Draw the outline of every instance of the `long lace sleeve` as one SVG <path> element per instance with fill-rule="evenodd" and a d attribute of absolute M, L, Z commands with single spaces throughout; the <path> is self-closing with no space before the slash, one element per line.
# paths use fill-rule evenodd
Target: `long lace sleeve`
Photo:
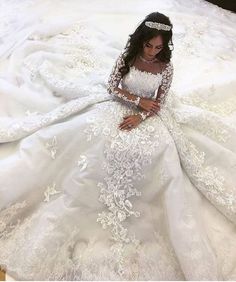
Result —
<path fill-rule="evenodd" d="M 160 107 L 161 107 L 165 104 L 168 93 L 172 83 L 173 77 L 173 65 L 171 61 L 170 62 L 166 64 L 165 68 L 162 73 L 162 79 L 161 84 L 157 90 L 157 99 L 159 99 L 160 103 Z"/>
<path fill-rule="evenodd" d="M 122 78 L 122 75 L 120 69 L 125 65 L 123 52 L 122 52 L 116 61 L 108 80 L 108 83 L 107 90 L 109 94 L 116 96 L 127 102 L 129 102 L 134 104 L 137 106 L 139 105 L 140 97 L 123 89 L 119 88 L 119 85 Z"/>

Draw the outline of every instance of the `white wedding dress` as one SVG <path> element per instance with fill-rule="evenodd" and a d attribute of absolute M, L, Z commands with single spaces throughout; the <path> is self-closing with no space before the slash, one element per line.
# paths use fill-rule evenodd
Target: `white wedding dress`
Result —
<path fill-rule="evenodd" d="M 179 97 L 167 86 L 161 97 L 161 109 L 158 114 L 145 120 L 136 128 L 129 131 L 121 131 L 118 126 L 125 116 L 138 112 L 137 108 L 113 95 L 108 94 L 104 80 L 110 70 L 110 61 L 103 51 L 95 48 L 96 42 L 104 40 L 102 33 L 91 39 L 92 31 L 87 24 L 80 23 L 63 31 L 51 29 L 49 34 L 32 35 L 22 46 L 13 48 L 8 73 L 1 82 L 0 153 L 0 265 L 6 268 L 8 273 L 19 280 L 236 280 L 236 137 L 235 92 L 233 87 L 229 87 L 223 99 L 220 88 L 210 94 L 197 92 L 190 96 Z M 172 63 L 163 73 L 154 74 L 142 71 L 132 66 L 128 74 L 120 81 L 118 69 L 113 67 L 109 87 L 120 84 L 124 88 L 143 97 L 152 98 L 156 89 L 165 83 L 170 86 L 172 71 Z M 107 54 L 118 55 L 117 49 L 107 47 Z"/>

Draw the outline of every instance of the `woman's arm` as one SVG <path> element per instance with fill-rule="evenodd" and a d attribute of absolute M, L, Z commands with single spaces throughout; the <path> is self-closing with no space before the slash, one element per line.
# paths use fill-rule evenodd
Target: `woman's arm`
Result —
<path fill-rule="evenodd" d="M 161 108 L 165 105 L 169 90 L 171 86 L 173 78 L 173 65 L 171 61 L 168 63 L 167 63 L 162 73 L 162 80 L 161 84 L 158 89 L 156 98 L 159 99 Z"/>
<path fill-rule="evenodd" d="M 116 62 L 114 66 L 108 80 L 108 85 L 107 90 L 109 94 L 114 95 L 120 98 L 125 101 L 135 104 L 137 106 L 138 106 L 140 101 L 140 97 L 126 90 L 119 88 L 119 86 L 122 76 L 120 69 L 120 68 L 124 66 L 125 64 L 123 57 L 123 53 L 121 53 Z"/>

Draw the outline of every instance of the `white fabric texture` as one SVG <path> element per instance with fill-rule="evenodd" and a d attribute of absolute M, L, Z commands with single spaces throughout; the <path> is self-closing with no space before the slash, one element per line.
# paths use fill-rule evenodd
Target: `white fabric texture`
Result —
<path fill-rule="evenodd" d="M 112 7 L 105 1 L 101 1 L 99 7 L 93 0 L 85 4 L 80 1 L 60 2 L 47 1 L 1 1 L 4 11 L 2 15 L 0 55 L 0 263 L 16 280 L 232 280 L 236 279 L 236 102 L 236 33 L 231 25 L 236 23 L 236 15 L 199 0 L 191 1 L 194 8 L 189 7 L 188 1 L 179 0 L 161 1 L 130 1 L 125 8 L 114 1 L 119 13 L 111 17 L 104 12 L 112 13 Z M 139 112 L 136 107 L 109 94 L 107 90 L 109 75 L 127 39 L 128 34 L 147 13 L 156 10 L 167 14 L 173 21 L 175 49 L 173 55 L 174 76 L 171 88 L 165 96 L 159 114 L 146 119 L 130 131 L 121 131 L 118 126 L 125 116 Z M 122 88 L 151 99 L 161 82 L 161 75 L 141 71 L 133 67 L 121 82 Z M 140 9 L 148 6 L 147 2 L 152 5 L 152 10 Z M 131 30 L 123 29 L 128 22 Z M 22 17 L 16 17 L 20 11 Z"/>

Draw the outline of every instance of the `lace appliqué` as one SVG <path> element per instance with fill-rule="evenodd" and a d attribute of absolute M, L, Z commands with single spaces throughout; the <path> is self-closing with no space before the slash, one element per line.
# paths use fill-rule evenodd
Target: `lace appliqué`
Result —
<path fill-rule="evenodd" d="M 84 171 L 87 167 L 88 163 L 87 156 L 83 155 L 80 155 L 80 158 L 77 162 L 77 166 L 79 167 L 80 171 Z"/>
<path fill-rule="evenodd" d="M 6 238 L 11 235 L 11 232 L 20 224 L 20 220 L 18 219 L 17 221 L 13 218 L 19 213 L 19 211 L 27 206 L 26 201 L 22 201 L 24 202 L 17 203 L 12 205 L 0 212 L 0 238 Z M 15 223 L 11 223 L 15 221 L 16 221 Z M 10 224 L 8 223 L 11 222 Z"/>
<path fill-rule="evenodd" d="M 34 112 L 30 112 L 32 111 L 28 110 L 25 112 L 27 116 L 34 116 L 39 114 L 40 113 L 36 111 Z"/>
<path fill-rule="evenodd" d="M 167 97 L 168 97 L 168 93 L 172 83 L 173 77 L 173 66 L 172 62 L 169 62 L 165 67 L 165 68 L 162 73 L 162 79 L 161 84 L 158 91 L 158 95 L 160 103 L 160 107 L 162 108 L 166 103 Z"/>
<path fill-rule="evenodd" d="M 173 118 L 171 113 L 171 109 L 165 109 L 161 111 L 160 110 L 159 115 L 164 123 L 168 129 L 174 140 L 178 150 L 181 160 L 181 162 L 185 169 L 188 175 L 196 187 L 214 204 L 230 219 L 235 223 L 236 204 L 235 187 L 229 187 L 225 182 L 225 178 L 221 174 L 219 169 L 215 167 L 207 165 L 205 158 L 205 152 L 200 151 L 184 134 L 177 121 Z"/>
<path fill-rule="evenodd" d="M 204 135 L 208 136 L 216 141 L 225 143 L 230 137 L 231 136 L 230 132 L 233 132 L 233 128 L 229 125 L 227 127 L 227 122 L 223 122 L 221 121 L 223 120 L 213 113 L 209 112 L 206 114 L 205 110 L 202 110 L 198 108 L 189 107 L 191 108 L 183 109 L 182 107 L 180 111 L 174 110 L 174 114 L 176 121 L 180 123 L 188 126 L 188 125 L 193 127 L 204 134 Z"/>
<path fill-rule="evenodd" d="M 210 102 L 205 99 L 207 98 L 203 98 L 198 95 L 190 95 L 186 96 L 182 96 L 181 98 L 181 101 L 185 104 L 191 105 L 193 106 L 197 106 L 205 110 L 210 111 L 214 113 L 218 114 L 221 116 L 227 116 L 235 112 L 236 110 L 236 105 L 235 98 L 228 99 L 225 101 L 221 101 L 215 104 L 209 103 Z"/>
<path fill-rule="evenodd" d="M 102 101 L 109 100 L 106 94 L 100 92 L 92 96 L 84 97 L 72 100 L 43 115 L 43 114 L 38 115 L 34 116 L 29 116 L 13 120 L 10 124 L 8 124 L 0 129 L 0 143 L 8 142 L 17 140 L 26 136 L 32 133 L 45 126 L 49 125 L 54 122 L 58 121 L 75 113 L 79 111 L 89 105 Z"/>
<path fill-rule="evenodd" d="M 22 278 L 17 280 L 62 281 L 92 281 L 97 280 L 102 281 L 106 280 L 115 281 L 120 280 L 118 275 L 113 267 L 116 262 L 116 258 L 105 245 L 102 245 L 102 254 L 100 257 L 101 245 L 92 238 L 88 241 L 80 239 L 80 227 L 75 225 L 62 237 L 58 238 L 51 235 L 55 232 L 55 224 L 50 221 L 43 227 L 43 231 L 37 235 L 37 240 L 32 240 L 32 229 L 38 227 L 38 223 L 42 215 L 42 209 L 28 218 L 25 219 L 24 223 L 20 225 L 12 238 L 7 241 L 7 248 L 1 248 L 6 242 L 0 240 L 1 255 L 1 267 L 5 269 L 8 268 Z M 169 247 L 165 238 L 158 236 L 158 244 L 149 244 L 148 249 L 144 246 L 139 248 L 137 256 L 129 256 L 125 262 L 128 267 L 126 267 L 127 275 L 125 280 L 152 280 L 153 275 L 161 280 L 183 280 L 183 276 L 177 262 L 174 252 Z M 18 258 L 23 256 L 30 249 L 30 256 L 25 257 L 24 263 L 20 264 Z M 61 223 L 59 220 L 56 225 L 60 228 Z M 157 264 L 156 261 L 160 257 L 161 263 Z M 52 242 L 50 247 L 44 242 Z"/>
<path fill-rule="evenodd" d="M 129 132 L 122 132 L 118 127 L 119 121 L 121 117 L 129 114 L 133 114 L 132 110 L 117 102 L 111 102 L 114 106 L 109 103 L 104 111 L 104 105 L 102 105 L 103 111 L 107 113 L 107 118 L 101 117 L 99 114 L 88 120 L 89 125 L 85 132 L 89 140 L 96 136 L 105 134 L 105 140 L 104 155 L 106 160 L 103 164 L 102 168 L 107 172 L 103 182 L 97 183 L 100 190 L 100 195 L 99 200 L 107 207 L 104 211 L 98 214 L 97 222 L 100 222 L 104 229 L 110 229 L 112 236 L 111 238 L 116 242 L 111 248 L 117 260 L 119 274 L 123 277 L 124 271 L 124 249 L 126 244 L 131 244 L 137 247 L 140 243 L 134 234 L 129 234 L 125 221 L 130 217 L 134 217 L 139 218 L 140 212 L 135 210 L 131 200 L 132 198 L 141 196 L 141 192 L 135 188 L 135 184 L 145 177 L 145 169 L 153 162 L 151 157 L 160 145 L 160 139 L 167 143 L 169 139 L 167 136 L 168 132 L 160 126 L 160 130 L 156 130 L 151 124 L 148 126 L 140 124 L 140 128 L 136 128 Z M 112 114 L 112 123 L 107 122 Z M 154 121 L 158 127 L 159 119 Z"/>
<path fill-rule="evenodd" d="M 133 99 L 128 98 L 127 96 L 121 93 L 117 90 L 114 88 L 117 88 L 119 85 L 122 78 L 122 75 L 120 70 L 125 64 L 123 57 L 124 56 L 123 53 L 121 53 L 116 62 L 113 68 L 108 80 L 108 84 L 107 89 L 108 93 L 116 96 L 120 98 L 126 102 L 133 104 L 137 106 L 138 106 L 140 101 L 140 97 L 131 92 L 129 93 L 135 96 L 135 98 Z"/>
<path fill-rule="evenodd" d="M 55 136 L 54 135 L 52 139 L 49 143 L 48 141 L 45 146 L 49 151 L 52 159 L 55 160 L 56 158 L 57 148 L 58 150 L 57 141 L 57 137 Z"/>
<path fill-rule="evenodd" d="M 47 187 L 44 193 L 45 198 L 44 201 L 44 202 L 48 202 L 50 201 L 50 197 L 57 194 L 61 193 L 61 191 L 56 190 L 56 185 L 53 181 L 53 184 L 48 186 Z"/>

